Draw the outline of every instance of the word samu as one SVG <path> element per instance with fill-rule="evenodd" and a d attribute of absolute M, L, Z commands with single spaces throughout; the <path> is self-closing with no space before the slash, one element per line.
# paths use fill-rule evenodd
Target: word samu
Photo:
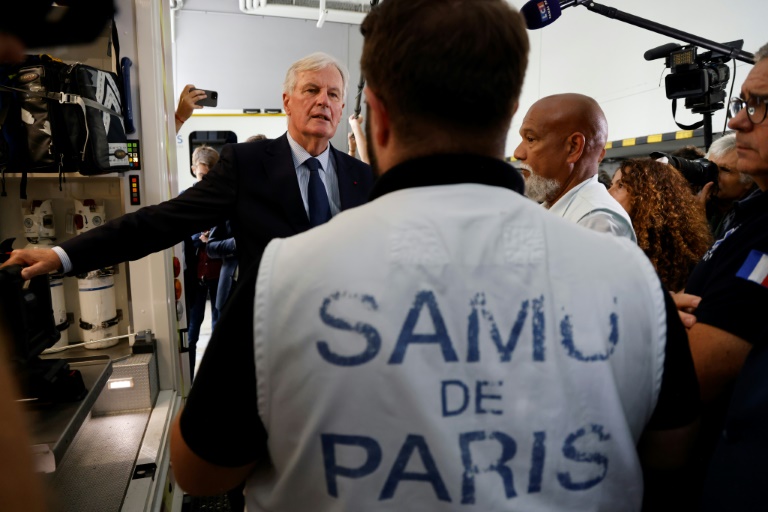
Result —
<path fill-rule="evenodd" d="M 503 483 L 505 497 L 509 499 L 517 496 L 512 469 L 507 465 L 517 453 L 517 442 L 509 435 L 502 432 L 469 431 L 458 434 L 458 440 L 462 463 L 461 504 L 475 504 L 476 487 L 474 479 L 482 473 L 496 473 Z M 382 460 L 382 447 L 376 439 L 368 436 L 341 435 L 327 433 L 321 436 L 327 491 L 330 496 L 337 498 L 339 494 L 337 478 L 342 477 L 357 479 L 372 475 L 378 470 Z M 422 482 L 431 485 L 438 501 L 453 502 L 450 494 L 424 436 L 409 434 L 404 441 L 390 470 L 378 497 L 379 501 L 392 499 L 401 481 Z M 589 489 L 600 483 L 606 476 L 608 468 L 608 458 L 602 453 L 580 451 L 576 445 L 579 440 L 587 436 L 595 436 L 599 442 L 609 441 L 611 437 L 601 425 L 591 424 L 568 435 L 562 444 L 562 453 L 565 458 L 575 462 L 590 464 L 597 467 L 590 478 L 576 481 L 569 471 L 557 472 L 557 479 L 560 486 L 569 491 L 581 491 Z M 546 449 L 546 432 L 533 432 L 533 446 L 527 483 L 527 494 L 541 493 Z M 479 468 L 473 457 L 472 446 L 480 443 L 496 443 L 500 454 L 497 460 L 486 468 Z M 359 467 L 345 467 L 337 464 L 336 447 L 365 451 L 365 461 Z M 419 458 L 424 468 L 423 472 L 405 471 L 413 457 Z"/>
<path fill-rule="evenodd" d="M 470 303 L 467 334 L 468 346 L 466 362 L 476 362 L 480 360 L 479 336 L 480 315 L 490 323 L 490 334 L 502 362 L 510 361 L 530 310 L 532 317 L 533 341 L 533 361 L 545 361 L 544 332 L 545 319 L 543 310 L 544 296 L 522 302 L 507 342 L 503 341 L 492 312 L 486 308 L 484 293 L 477 293 Z M 404 321 L 394 349 L 387 364 L 402 364 L 409 344 L 434 344 L 440 347 L 444 362 L 459 362 L 433 291 L 419 291 Z M 358 366 L 369 362 L 377 356 L 381 348 L 381 337 L 377 329 L 369 324 L 361 322 L 352 323 L 345 319 L 333 316 L 329 311 L 334 302 L 344 299 L 357 299 L 367 310 L 378 311 L 378 304 L 373 296 L 336 292 L 325 299 L 320 309 L 320 317 L 324 324 L 335 329 L 357 332 L 366 339 L 366 347 L 361 353 L 354 355 L 341 355 L 334 352 L 327 341 L 317 341 L 317 348 L 320 355 L 326 362 L 340 366 Z M 617 314 L 612 312 L 609 316 L 611 331 L 608 338 L 608 348 L 602 353 L 586 355 L 576 347 L 570 317 L 566 314 L 560 322 L 561 343 L 570 357 L 583 362 L 606 361 L 614 351 L 619 339 Z M 429 311 L 434 333 L 424 334 L 414 332 L 419 317 L 424 307 Z"/>

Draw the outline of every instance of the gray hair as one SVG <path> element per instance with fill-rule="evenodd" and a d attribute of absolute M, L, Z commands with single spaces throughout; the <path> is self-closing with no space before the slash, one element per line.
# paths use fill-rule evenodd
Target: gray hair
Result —
<path fill-rule="evenodd" d="M 342 97 L 345 102 L 347 86 L 349 79 L 349 74 L 345 66 L 339 61 L 331 55 L 321 52 L 317 52 L 307 56 L 292 64 L 287 72 L 283 86 L 283 92 L 286 94 L 291 94 L 295 88 L 299 73 L 307 71 L 317 71 L 332 66 L 336 67 L 342 78 Z"/>
<path fill-rule="evenodd" d="M 755 54 L 754 59 L 755 63 L 757 63 L 762 60 L 768 57 L 768 43 L 765 43 Z"/>
<path fill-rule="evenodd" d="M 199 163 L 206 164 L 209 168 L 213 168 L 219 160 L 219 154 L 214 148 L 204 145 L 197 148 L 193 151 L 192 158 L 192 164 L 195 165 Z"/>
<path fill-rule="evenodd" d="M 724 158 L 727 154 L 736 149 L 736 134 L 732 132 L 716 140 L 712 143 L 706 156 L 707 159 L 718 158 Z"/>
<path fill-rule="evenodd" d="M 724 158 L 730 153 L 736 150 L 736 133 L 732 132 L 720 138 L 713 142 L 705 158 L 710 159 L 714 158 L 719 159 Z M 739 172 L 739 180 L 741 184 L 746 185 L 750 184 L 754 181 L 751 176 L 745 173 Z"/>

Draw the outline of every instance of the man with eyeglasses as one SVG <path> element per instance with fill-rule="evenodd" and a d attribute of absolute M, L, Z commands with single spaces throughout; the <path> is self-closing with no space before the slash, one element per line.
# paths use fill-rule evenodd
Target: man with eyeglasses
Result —
<path fill-rule="evenodd" d="M 768 456 L 768 322 L 764 316 L 768 311 L 768 172 L 768 121 L 766 115 L 768 96 L 768 43 L 756 53 L 755 64 L 743 84 L 740 98 L 731 98 L 729 127 L 736 131 L 737 170 L 753 178 L 759 189 L 738 204 L 734 221 L 720 239 L 715 242 L 692 273 L 685 292 L 701 298 L 695 310 L 696 322 L 689 330 L 689 340 L 699 380 L 702 400 L 717 419 L 717 402 L 728 409 L 703 490 L 703 510 L 764 510 L 768 499 L 768 466 L 763 462 Z"/>

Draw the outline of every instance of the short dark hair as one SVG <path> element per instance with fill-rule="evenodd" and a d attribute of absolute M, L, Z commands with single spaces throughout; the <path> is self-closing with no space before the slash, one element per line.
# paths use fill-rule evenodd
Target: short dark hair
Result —
<path fill-rule="evenodd" d="M 677 149 L 669 154 L 672 156 L 681 157 L 689 160 L 693 160 L 705 157 L 705 153 L 699 148 L 693 145 L 687 145 Z"/>
<path fill-rule="evenodd" d="M 365 38 L 361 64 L 362 72 L 370 87 L 386 106 L 393 124 L 403 138 L 420 138 L 425 128 L 436 126 L 457 133 L 494 134 L 508 131 L 515 104 L 519 97 L 527 67 L 529 44 L 523 18 L 505 0 L 386 0 L 374 8 L 362 23 L 361 30 Z"/>

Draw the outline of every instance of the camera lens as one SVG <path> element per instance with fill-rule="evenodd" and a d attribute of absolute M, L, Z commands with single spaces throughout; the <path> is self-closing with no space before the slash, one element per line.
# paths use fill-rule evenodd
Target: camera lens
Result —
<path fill-rule="evenodd" d="M 214 99 L 217 99 L 218 95 L 217 91 L 216 93 L 215 91 L 212 95 L 213 100 Z"/>

